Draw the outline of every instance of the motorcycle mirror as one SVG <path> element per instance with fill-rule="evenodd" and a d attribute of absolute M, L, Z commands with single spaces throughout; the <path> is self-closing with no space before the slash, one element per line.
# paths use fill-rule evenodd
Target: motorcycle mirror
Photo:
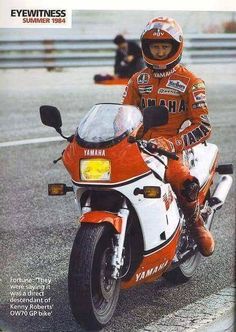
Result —
<path fill-rule="evenodd" d="M 40 108 L 40 116 L 41 120 L 44 125 L 49 126 L 54 128 L 58 131 L 62 125 L 62 122 L 60 112 L 56 107 L 47 105 L 42 105 Z"/>
<path fill-rule="evenodd" d="M 143 111 L 143 119 L 144 133 L 146 133 L 150 128 L 164 125 L 168 123 L 169 115 L 168 108 L 164 106 L 148 106 L 150 107 L 146 107 Z"/>

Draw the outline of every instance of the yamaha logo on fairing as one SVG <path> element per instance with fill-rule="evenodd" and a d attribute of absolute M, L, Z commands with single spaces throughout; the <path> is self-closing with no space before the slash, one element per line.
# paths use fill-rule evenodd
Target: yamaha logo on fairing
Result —
<path fill-rule="evenodd" d="M 138 282 L 153 275 L 158 272 L 162 270 L 167 266 L 168 262 L 168 260 L 164 262 L 163 263 L 152 268 L 142 272 L 136 274 L 136 282 Z"/>
<path fill-rule="evenodd" d="M 92 156 L 97 156 L 102 157 L 100 156 L 105 156 L 105 150 L 103 149 L 104 150 L 94 149 L 88 149 L 90 150 L 86 149 L 88 150 L 84 150 L 84 155 L 87 156 L 94 157 Z"/>

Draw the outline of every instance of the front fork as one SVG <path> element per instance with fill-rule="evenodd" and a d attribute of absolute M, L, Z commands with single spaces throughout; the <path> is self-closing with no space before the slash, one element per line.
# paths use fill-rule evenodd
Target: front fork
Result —
<path fill-rule="evenodd" d="M 112 271 L 111 277 L 115 279 L 119 279 L 120 273 L 124 263 L 123 253 L 127 224 L 127 222 L 129 214 L 129 210 L 127 206 L 126 199 L 124 198 L 121 209 L 119 210 L 118 215 L 122 220 L 121 228 L 121 232 L 117 234 L 114 235 L 114 244 L 113 253 L 111 261 Z M 82 209 L 82 214 L 86 213 L 91 211 L 91 197 L 89 196 L 86 201 L 85 205 Z"/>
<path fill-rule="evenodd" d="M 120 275 L 120 272 L 123 266 L 124 262 L 123 254 L 125 238 L 127 225 L 128 215 L 129 217 L 129 211 L 126 203 L 126 199 L 124 199 L 122 206 L 118 213 L 118 216 L 121 217 L 122 221 L 121 231 L 119 234 L 115 234 L 114 254 L 113 254 L 111 263 L 113 268 L 113 271 L 111 275 L 113 279 L 118 279 Z"/>

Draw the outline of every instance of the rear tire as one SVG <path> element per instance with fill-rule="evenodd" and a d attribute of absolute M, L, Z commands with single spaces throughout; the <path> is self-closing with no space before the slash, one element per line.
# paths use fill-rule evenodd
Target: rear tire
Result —
<path fill-rule="evenodd" d="M 170 271 L 165 273 L 163 276 L 165 279 L 174 284 L 180 284 L 189 281 L 195 272 L 203 257 L 198 250 L 197 250 L 195 254 L 179 266 L 176 268 Z M 205 224 L 206 228 L 210 230 L 213 222 L 214 214 L 212 218 L 209 222 L 209 219 Z M 210 197 L 210 190 L 209 190 L 206 196 L 207 201 Z"/>
<path fill-rule="evenodd" d="M 114 232 L 111 226 L 107 224 L 82 224 L 77 233 L 73 246 L 70 259 L 68 278 L 68 287 L 70 303 L 73 315 L 78 323 L 83 327 L 89 330 L 98 330 L 105 326 L 111 319 L 115 310 L 119 296 L 120 286 L 120 280 L 116 280 L 110 277 L 111 271 L 112 239 Z"/>
<path fill-rule="evenodd" d="M 163 276 L 165 279 L 174 284 L 179 284 L 187 282 L 192 277 L 201 261 L 202 257 L 203 256 L 199 253 L 201 252 L 196 251 L 196 253 L 179 266 L 174 269 L 170 271 L 165 273 Z"/>

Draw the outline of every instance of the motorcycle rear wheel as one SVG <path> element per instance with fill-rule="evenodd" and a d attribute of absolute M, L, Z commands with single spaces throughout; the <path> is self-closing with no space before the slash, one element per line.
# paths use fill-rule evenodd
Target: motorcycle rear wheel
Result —
<path fill-rule="evenodd" d="M 165 279 L 174 284 L 179 284 L 187 282 L 191 277 L 192 277 L 201 261 L 202 257 L 203 256 L 197 250 L 196 253 L 191 257 L 174 269 L 170 271 L 165 273 L 163 276 Z"/>
<path fill-rule="evenodd" d="M 187 282 L 192 277 L 201 261 L 202 257 L 203 257 L 198 250 L 197 250 L 192 257 L 191 257 L 174 269 L 170 271 L 165 273 L 163 276 L 165 279 L 174 284 L 179 284 Z M 211 219 L 206 222 L 206 228 L 210 230 L 213 222 L 214 215 Z M 210 196 L 210 190 L 207 195 L 207 200 Z"/>
<path fill-rule="evenodd" d="M 107 224 L 82 224 L 77 233 L 73 246 L 70 259 L 68 278 L 68 287 L 70 303 L 72 312 L 77 322 L 84 328 L 91 330 L 98 330 L 105 326 L 111 319 L 116 308 L 119 296 L 120 286 L 120 281 L 110 277 L 111 271 L 112 239 L 114 233 L 112 227 Z"/>

